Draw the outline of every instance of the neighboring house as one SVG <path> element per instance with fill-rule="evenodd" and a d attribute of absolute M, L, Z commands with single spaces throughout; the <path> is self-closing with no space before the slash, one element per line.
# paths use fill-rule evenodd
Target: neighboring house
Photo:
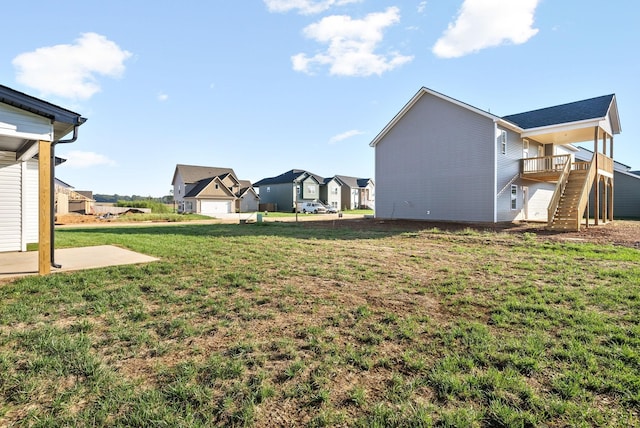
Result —
<path fill-rule="evenodd" d="M 375 209 L 375 186 L 373 180 L 366 178 L 359 178 L 340 175 L 335 176 L 324 180 L 321 190 L 321 200 L 334 207 L 340 210 L 361 209 Z"/>
<path fill-rule="evenodd" d="M 55 177 L 55 213 L 59 215 L 71 213 L 86 214 L 93 214 L 95 202 L 92 191 L 78 191 L 74 189 L 74 187 Z M 56 166 L 58 163 L 56 157 Z"/>
<path fill-rule="evenodd" d="M 616 218 L 640 218 L 640 176 L 637 171 L 631 171 L 631 167 L 619 162 L 614 161 L 614 174 L 615 192 L 613 196 L 613 205 Z M 575 153 L 575 159 L 582 161 L 591 161 L 593 157 L 593 151 L 580 147 L 578 152 Z M 590 202 L 590 216 L 594 218 L 593 205 L 593 199 Z"/>
<path fill-rule="evenodd" d="M 603 192 L 595 191 L 595 204 L 607 213 L 606 218 L 612 219 L 613 161 L 605 153 L 613 153 L 613 136 L 621 131 L 615 95 L 609 95 L 508 116 L 500 117 L 437 92 L 423 87 L 384 128 L 370 144 L 375 150 L 376 192 L 376 217 L 408 219 L 477 222 L 509 222 L 519 220 L 548 221 L 551 226 L 563 229 L 579 229 L 593 181 L 603 183 Z M 593 141 L 597 155 L 592 163 L 574 162 L 574 154 L 577 150 L 572 144 Z"/>
<path fill-rule="evenodd" d="M 55 145 L 71 132 L 74 136 L 64 142 L 73 142 L 77 138 L 79 126 L 87 120 L 78 114 L 63 108 L 4 86 L 0 86 L 0 251 L 26 251 L 27 243 L 39 243 L 38 273 L 47 274 L 54 263 L 53 246 L 54 235 L 53 222 L 53 179 L 55 172 Z"/>
<path fill-rule="evenodd" d="M 240 188 L 238 194 L 238 198 L 236 202 L 236 206 L 239 212 L 245 213 L 250 212 L 254 212 L 258 211 L 259 205 L 259 197 L 253 187 L 252 183 L 248 180 L 240 180 Z"/>
<path fill-rule="evenodd" d="M 178 164 L 175 170 L 172 183 L 174 192 L 174 199 L 179 212 L 196 213 L 211 216 L 232 213 L 257 211 L 258 196 L 249 182 L 245 180 L 239 180 L 231 168 L 223 168 L 200 166 Z"/>
<path fill-rule="evenodd" d="M 320 200 L 320 192 L 321 186 L 324 182 L 323 178 L 307 171 L 298 169 L 293 169 L 275 177 L 265 178 L 254 183 L 253 187 L 258 189 L 261 204 L 271 206 L 273 211 L 289 212 L 293 211 L 296 203 L 311 202 Z"/>
<path fill-rule="evenodd" d="M 295 203 L 312 202 L 318 201 L 331 206 L 339 210 L 343 210 L 363 208 L 374 208 L 375 188 L 373 180 L 339 175 L 327 179 L 305 170 L 293 169 L 275 177 L 265 178 L 255 183 L 254 187 L 259 189 L 261 205 L 273 207 L 270 210 L 279 211 L 292 211 Z"/>

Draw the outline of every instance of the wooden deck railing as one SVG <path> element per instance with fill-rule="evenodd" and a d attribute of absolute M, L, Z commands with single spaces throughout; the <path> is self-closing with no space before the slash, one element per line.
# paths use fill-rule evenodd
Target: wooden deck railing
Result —
<path fill-rule="evenodd" d="M 569 160 L 570 162 L 570 155 L 557 155 L 553 156 L 548 156 L 522 159 L 522 174 L 549 172 L 561 172 Z"/>
<path fill-rule="evenodd" d="M 559 178 L 557 183 L 551 200 L 548 206 L 548 224 L 550 227 L 553 223 L 556 212 L 558 208 L 561 197 L 563 193 L 568 180 L 571 169 L 571 162 L 569 157 L 563 166 L 562 171 Z"/>
<path fill-rule="evenodd" d="M 603 154 L 599 153 L 597 153 L 597 163 L 598 169 L 613 174 L 613 159 Z"/>

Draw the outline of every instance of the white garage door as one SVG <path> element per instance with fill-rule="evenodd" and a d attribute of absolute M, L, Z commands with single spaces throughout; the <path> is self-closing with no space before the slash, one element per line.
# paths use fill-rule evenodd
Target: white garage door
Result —
<path fill-rule="evenodd" d="M 206 215 L 210 215 L 231 213 L 231 201 L 201 201 L 201 214 Z"/>

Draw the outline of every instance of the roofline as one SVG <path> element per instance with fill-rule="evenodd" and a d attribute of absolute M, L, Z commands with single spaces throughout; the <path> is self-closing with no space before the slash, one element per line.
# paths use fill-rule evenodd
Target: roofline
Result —
<path fill-rule="evenodd" d="M 53 104 L 46 101 L 29 95 L 0 84 L 0 102 L 4 103 L 23 110 L 31 112 L 40 116 L 48 118 L 56 122 L 65 123 L 77 126 L 82 125 L 87 119 L 75 112 Z"/>
<path fill-rule="evenodd" d="M 495 121 L 501 120 L 501 118 L 497 116 L 473 106 L 423 86 L 409 101 L 380 132 L 369 145 L 374 148 L 386 135 L 404 116 L 420 99 L 424 94 L 429 94 L 481 115 Z"/>
<path fill-rule="evenodd" d="M 619 114 L 617 104 L 616 95 L 612 93 L 612 99 L 608 110 L 610 119 L 612 117 L 611 113 L 613 109 L 615 112 L 615 122 L 612 121 L 612 130 L 614 134 L 618 134 L 622 132 L 622 131 Z"/>
<path fill-rule="evenodd" d="M 605 117 L 601 117 L 599 118 L 593 118 L 580 121 L 568 122 L 557 124 L 549 125 L 533 128 L 527 128 L 522 131 L 522 137 L 524 138 L 532 136 L 554 132 L 574 130 L 577 129 L 586 128 L 590 125 L 599 127 L 601 122 L 607 118 Z"/>

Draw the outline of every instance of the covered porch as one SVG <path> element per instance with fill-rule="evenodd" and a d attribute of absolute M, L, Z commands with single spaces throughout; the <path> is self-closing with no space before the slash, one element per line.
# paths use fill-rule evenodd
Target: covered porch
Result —
<path fill-rule="evenodd" d="M 518 124 L 526 126 L 521 133 L 523 140 L 536 142 L 544 148 L 544 156 L 526 157 L 521 160 L 520 177 L 526 180 L 556 183 L 553 195 L 548 207 L 548 225 L 552 228 L 578 230 L 583 220 L 585 226 L 589 226 L 589 208 L 592 203 L 594 215 L 593 224 L 597 225 L 601 222 L 613 221 L 614 215 L 613 209 L 614 191 L 613 169 L 614 135 L 621 131 L 615 94 L 521 114 L 504 118 Z M 592 143 L 594 156 L 589 162 L 576 161 L 573 154 L 575 144 Z"/>
<path fill-rule="evenodd" d="M 55 148 L 57 144 L 74 142 L 78 134 L 78 128 L 87 120 L 79 114 L 7 87 L 0 84 L 0 179 L 3 185 L 0 189 L 0 198 L 3 202 L 3 208 L 0 212 L 0 228 L 3 240 L 1 251 L 26 251 L 26 243 L 38 242 L 37 272 L 42 275 L 49 274 L 54 261 L 54 230 L 53 225 Z M 68 134 L 72 134 L 71 138 L 63 140 Z"/>

